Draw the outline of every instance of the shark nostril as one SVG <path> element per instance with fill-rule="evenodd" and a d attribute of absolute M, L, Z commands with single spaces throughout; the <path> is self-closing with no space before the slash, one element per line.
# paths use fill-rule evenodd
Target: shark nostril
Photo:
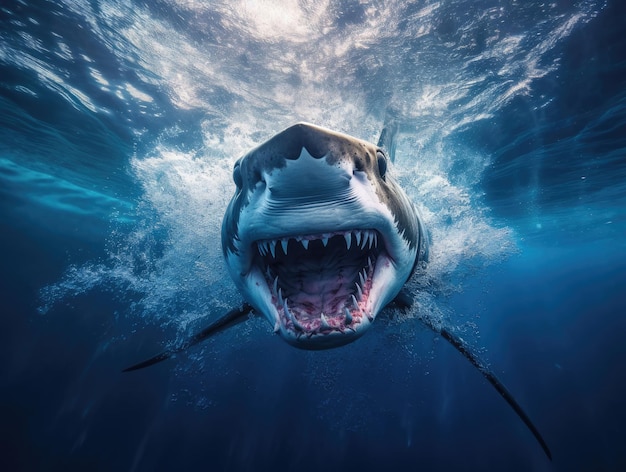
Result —
<path fill-rule="evenodd" d="M 354 170 L 360 172 L 364 170 L 365 166 L 363 159 L 360 156 L 356 155 L 354 157 Z"/>

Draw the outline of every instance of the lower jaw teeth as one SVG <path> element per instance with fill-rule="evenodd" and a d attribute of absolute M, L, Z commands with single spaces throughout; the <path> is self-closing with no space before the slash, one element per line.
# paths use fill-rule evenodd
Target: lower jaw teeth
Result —
<path fill-rule="evenodd" d="M 345 316 L 345 324 L 348 325 L 352 323 L 353 321 L 352 315 L 351 315 L 350 311 L 346 308 L 344 308 Z"/>
<path fill-rule="evenodd" d="M 285 319 L 291 323 L 295 331 L 299 332 L 303 332 L 307 331 L 302 324 L 288 307 L 287 298 L 281 301 Z M 320 315 L 320 324 L 318 328 L 312 330 L 313 332 L 323 330 L 337 330 L 342 331 L 342 328 L 338 327 L 333 327 L 329 322 L 327 316 L 322 313 Z M 346 307 L 344 307 L 344 315 L 343 326 L 349 327 L 355 320 L 350 310 Z M 278 322 L 274 331 L 277 332 L 279 324 Z M 372 318 L 368 315 L 371 322 Z"/>
<path fill-rule="evenodd" d="M 304 329 L 302 325 L 298 322 L 296 318 L 291 312 L 288 307 L 287 303 L 287 299 L 283 299 L 283 307 L 285 315 L 293 324 L 294 328 L 298 331 L 304 331 Z"/>
<path fill-rule="evenodd" d="M 288 307 L 287 303 L 287 299 L 282 301 L 285 318 L 292 324 L 295 331 L 302 333 L 307 331 L 305 328 Z M 339 326 L 333 327 L 329 322 L 329 318 L 321 312 L 320 317 L 320 324 L 316 329 L 312 329 L 310 334 L 324 330 L 324 331 L 331 330 L 343 331 L 343 328 Z M 354 331 L 354 328 L 349 326 L 354 323 L 355 319 L 350 310 L 346 307 L 344 307 L 344 314 L 343 325 Z M 369 313 L 367 316 L 370 322 L 374 319 Z M 366 315 L 361 311 L 362 316 Z"/>
<path fill-rule="evenodd" d="M 284 316 L 284 322 L 278 320 L 274 329 L 275 333 L 279 330 L 279 326 L 283 324 L 283 329 L 291 325 L 293 330 L 297 332 L 299 337 L 303 334 L 310 336 L 316 334 L 328 334 L 333 331 L 338 331 L 343 333 L 345 329 L 355 332 L 356 328 L 353 324 L 360 324 L 366 317 L 371 323 L 374 317 L 361 308 L 360 303 L 364 296 L 364 289 L 369 277 L 367 268 L 373 269 L 372 259 L 368 257 L 367 266 L 359 272 L 355 283 L 356 289 L 355 293 L 351 294 L 347 306 L 344 306 L 342 314 L 328 316 L 323 313 L 320 313 L 318 326 L 315 319 L 308 315 L 303 315 L 305 320 L 298 320 L 295 313 L 288 307 L 287 298 L 283 298 L 283 290 L 280 286 L 279 277 L 274 274 L 267 267 L 267 280 L 278 307 L 282 307 Z M 272 248 L 270 244 L 270 252 Z"/>
<path fill-rule="evenodd" d="M 360 285 L 357 283 L 356 285 L 355 283 L 357 291 L 359 296 L 359 299 L 362 299 L 363 295 Z"/>
<path fill-rule="evenodd" d="M 360 308 L 357 300 L 355 296 L 353 294 L 351 297 L 353 304 L 355 308 L 355 309 L 360 310 Z"/>

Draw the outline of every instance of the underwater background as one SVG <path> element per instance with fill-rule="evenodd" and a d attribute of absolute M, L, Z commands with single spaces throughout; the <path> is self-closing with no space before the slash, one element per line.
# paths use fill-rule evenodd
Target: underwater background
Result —
<path fill-rule="evenodd" d="M 0 469 L 7 471 L 323 470 L 626 471 L 626 84 L 626 3 L 619 1 L 374 1 L 12 0 L 0 6 L 0 406 Z M 388 116 L 400 123 L 394 173 L 424 216 L 432 241 L 429 267 L 411 285 L 418 303 L 408 312 L 382 313 L 364 338 L 342 348 L 317 352 L 298 351 L 280 340 L 262 319 L 252 319 L 166 362 L 142 371 L 121 374 L 122 369 L 185 339 L 241 301 L 222 262 L 219 228 L 234 187 L 230 171 L 237 157 L 301 119 L 375 142 Z M 471 344 L 522 405 L 552 449 L 552 462 L 504 400 L 458 352 L 420 323 L 420 315 L 439 319 Z"/>

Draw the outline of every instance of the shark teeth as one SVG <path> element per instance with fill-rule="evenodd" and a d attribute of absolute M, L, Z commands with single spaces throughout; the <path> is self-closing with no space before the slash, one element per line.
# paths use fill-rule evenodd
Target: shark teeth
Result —
<path fill-rule="evenodd" d="M 345 318 L 344 323 L 347 325 L 351 324 L 353 322 L 353 318 L 350 311 L 346 306 L 344 309 Z"/>
<path fill-rule="evenodd" d="M 287 299 L 285 299 L 282 304 L 285 315 L 292 323 L 294 327 L 297 331 L 304 331 L 303 327 L 298 321 L 291 311 L 289 310 L 287 302 Z"/>
<path fill-rule="evenodd" d="M 268 270 L 268 285 L 274 298 L 277 309 L 282 309 L 281 320 L 277 320 L 274 328 L 275 332 L 287 328 L 295 332 L 297 336 L 327 335 L 333 332 L 343 332 L 347 329 L 356 333 L 357 326 L 366 319 L 373 322 L 373 315 L 367 311 L 365 307 L 366 302 L 365 289 L 369 290 L 370 276 L 365 267 L 359 274 L 359 280 L 355 282 L 355 292 L 349 296 L 345 305 L 334 314 L 326 314 L 322 311 L 318 317 L 307 314 L 299 314 L 303 308 L 295 306 L 289 307 L 288 298 L 283 295 L 283 289 L 280 285 L 279 277 L 272 274 Z"/>
<path fill-rule="evenodd" d="M 271 297 L 278 316 L 274 327 L 275 331 L 289 331 L 298 338 L 304 336 L 308 337 L 350 331 L 356 333 L 362 323 L 373 320 L 373 315 L 370 311 L 368 298 L 372 287 L 374 273 L 379 251 L 371 248 L 377 248 L 379 233 L 375 230 L 366 230 L 357 230 L 260 240 L 255 243 L 259 256 L 263 258 L 264 274 Z M 352 254 L 348 260 L 361 264 L 360 268 L 344 266 L 343 281 L 338 282 L 342 295 L 334 302 L 322 301 L 325 291 L 320 292 L 320 303 L 305 303 L 306 297 L 301 294 L 289 278 L 282 283 L 283 277 L 290 277 L 294 274 L 284 269 L 285 264 L 290 264 L 286 257 L 294 258 L 294 264 L 305 266 L 307 258 L 302 251 L 314 250 L 308 257 L 312 260 L 322 256 L 325 247 L 333 254 L 340 253 L 345 242 L 344 248 Z M 352 280 L 351 285 L 345 282 L 346 278 Z"/>
<path fill-rule="evenodd" d="M 321 241 L 323 247 L 327 247 L 329 241 L 332 237 L 340 235 L 344 238 L 347 250 L 349 250 L 355 245 L 362 250 L 370 249 L 378 247 L 378 232 L 375 230 L 353 230 L 351 231 L 324 233 L 316 235 L 298 236 L 274 239 L 262 240 L 256 241 L 257 251 L 263 258 L 269 255 L 273 258 L 276 258 L 277 247 L 281 248 L 284 255 L 288 255 L 290 247 L 296 248 L 296 244 L 301 245 L 304 250 L 308 250 L 310 246 L 311 241 Z"/>

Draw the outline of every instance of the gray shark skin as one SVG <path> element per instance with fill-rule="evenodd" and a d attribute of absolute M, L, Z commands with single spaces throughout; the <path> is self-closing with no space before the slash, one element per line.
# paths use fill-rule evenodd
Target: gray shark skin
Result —
<path fill-rule="evenodd" d="M 236 190 L 225 213 L 222 225 L 222 250 L 231 276 L 245 301 L 241 305 L 232 309 L 183 343 L 127 368 L 123 372 L 138 370 L 158 363 L 248 319 L 251 313 L 261 314 L 288 343 L 303 349 L 326 349 L 348 344 L 364 334 L 384 308 L 392 303 L 402 309 L 412 306 L 412 297 L 403 287 L 419 264 L 426 263 L 428 256 L 428 238 L 417 210 L 394 179 L 391 166 L 398 127 L 391 121 L 385 125 L 377 146 L 350 136 L 305 123 L 299 123 L 283 131 L 239 159 L 234 165 L 233 174 Z M 464 340 L 451 329 L 435 322 L 423 314 L 420 321 L 448 342 L 476 368 L 510 406 L 531 432 L 548 458 L 552 458 L 549 447 L 531 420 L 506 387 Z"/>
<path fill-rule="evenodd" d="M 268 320 L 280 336 L 294 346 L 307 349 L 333 348 L 353 341 L 366 332 L 381 310 L 396 297 L 418 262 L 426 259 L 428 243 L 418 212 L 394 178 L 385 150 L 368 142 L 306 123 L 299 123 L 280 133 L 238 160 L 234 166 L 233 177 L 237 188 L 224 217 L 222 228 L 222 247 L 231 277 L 248 303 Z"/>

